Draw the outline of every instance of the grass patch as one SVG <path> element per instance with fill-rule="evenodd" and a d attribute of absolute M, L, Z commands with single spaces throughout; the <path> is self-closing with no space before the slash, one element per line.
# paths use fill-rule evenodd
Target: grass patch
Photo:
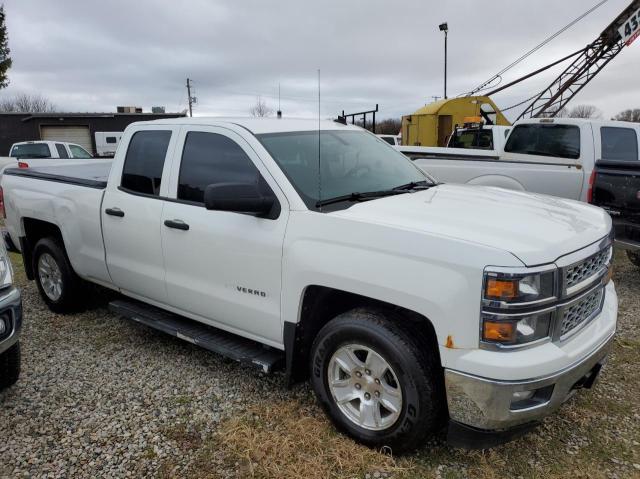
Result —
<path fill-rule="evenodd" d="M 190 475 L 200 477 L 211 477 L 210 458 L 216 453 L 228 468 L 235 470 L 236 477 L 267 478 L 348 478 L 381 477 L 406 478 L 423 476 L 413 474 L 415 468 L 411 459 L 397 459 L 360 445 L 337 432 L 316 406 L 291 400 L 255 406 L 242 416 L 232 418 L 222 423 L 216 435 L 206 443 Z"/>

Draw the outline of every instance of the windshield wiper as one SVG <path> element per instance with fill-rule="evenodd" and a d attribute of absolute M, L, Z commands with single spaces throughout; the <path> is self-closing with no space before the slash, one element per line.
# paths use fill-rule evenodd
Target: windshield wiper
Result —
<path fill-rule="evenodd" d="M 406 193 L 406 190 L 399 190 L 393 189 L 391 190 L 386 190 L 362 193 L 356 192 L 332 198 L 321 200 L 316 202 L 316 207 L 320 207 L 342 202 L 356 202 L 363 201 Z"/>
<path fill-rule="evenodd" d="M 427 189 L 435 185 L 426 180 L 422 180 L 424 181 L 413 182 L 393 188 L 394 191 L 405 191 L 419 189 Z"/>

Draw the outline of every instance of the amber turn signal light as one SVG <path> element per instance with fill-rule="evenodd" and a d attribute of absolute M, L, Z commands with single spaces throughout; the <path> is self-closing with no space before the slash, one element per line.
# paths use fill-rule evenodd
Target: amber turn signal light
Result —
<path fill-rule="evenodd" d="M 484 340 L 505 343 L 514 342 L 516 338 L 516 324 L 513 322 L 505 322 L 487 321 L 485 320 L 483 324 L 483 336 Z"/>
<path fill-rule="evenodd" d="M 486 284 L 486 297 L 493 299 L 504 299 L 508 300 L 515 299 L 518 295 L 518 280 L 505 280 L 489 278 Z"/>

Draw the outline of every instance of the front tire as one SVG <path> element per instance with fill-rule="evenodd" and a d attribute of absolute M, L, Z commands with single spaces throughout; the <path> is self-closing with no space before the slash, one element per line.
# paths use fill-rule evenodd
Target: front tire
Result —
<path fill-rule="evenodd" d="M 362 309 L 356 309 L 338 316 L 325 325 L 318 334 L 312 348 L 311 380 L 318 400 L 337 428 L 366 445 L 377 448 L 388 446 L 395 453 L 414 449 L 423 444 L 427 437 L 436 433 L 446 417 L 441 368 L 435 344 L 418 344 L 419 334 L 412 334 L 406 318 L 394 314 Z"/>
<path fill-rule="evenodd" d="M 0 355 L 0 391 L 16 383 L 19 378 L 21 361 L 20 345 L 18 341 L 9 349 Z"/>
<path fill-rule="evenodd" d="M 73 270 L 63 246 L 55 238 L 42 238 L 36 245 L 33 252 L 33 269 L 38 291 L 50 310 L 57 313 L 69 313 L 78 311 L 83 307 L 84 295 L 83 282 Z"/>

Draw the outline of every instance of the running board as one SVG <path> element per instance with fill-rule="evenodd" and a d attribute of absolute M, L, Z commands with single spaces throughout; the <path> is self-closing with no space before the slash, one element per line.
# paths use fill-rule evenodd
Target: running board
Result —
<path fill-rule="evenodd" d="M 264 373 L 269 373 L 281 365 L 284 359 L 284 352 L 249 339 L 241 337 L 147 304 L 134 300 L 126 299 L 109 302 L 109 309 L 117 314 L 191 343 L 213 352 L 245 364 L 250 364 L 260 368 Z"/>

